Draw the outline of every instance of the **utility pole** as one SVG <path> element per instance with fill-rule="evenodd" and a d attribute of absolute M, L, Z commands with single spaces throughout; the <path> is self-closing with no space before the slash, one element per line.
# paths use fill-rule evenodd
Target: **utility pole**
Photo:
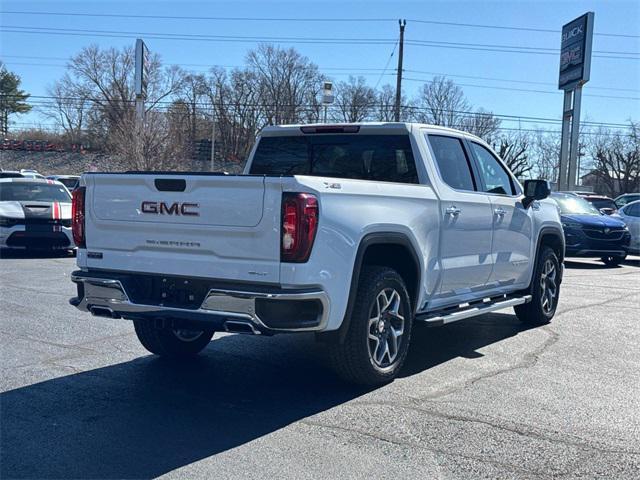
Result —
<path fill-rule="evenodd" d="M 396 97 L 395 104 L 395 121 L 398 122 L 400 121 L 401 94 L 402 83 L 403 61 L 403 54 L 404 32 L 406 24 L 406 20 L 399 20 L 400 33 L 399 42 L 399 51 L 397 73 Z"/>

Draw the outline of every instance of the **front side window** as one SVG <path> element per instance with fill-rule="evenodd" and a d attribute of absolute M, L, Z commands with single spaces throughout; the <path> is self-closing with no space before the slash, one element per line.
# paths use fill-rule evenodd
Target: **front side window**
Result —
<path fill-rule="evenodd" d="M 474 181 L 472 176 L 470 164 L 460 139 L 453 137 L 437 135 L 428 135 L 428 140 L 431 146 L 440 173 L 444 182 L 454 189 L 462 190 L 475 191 Z"/>
<path fill-rule="evenodd" d="M 483 191 L 494 194 L 509 195 L 513 195 L 514 191 L 511 179 L 509 175 L 505 169 L 488 149 L 481 145 L 470 141 L 472 150 L 477 160 L 480 173 L 484 184 Z"/>
<path fill-rule="evenodd" d="M 405 183 L 419 183 L 414 159 L 408 135 L 338 135 L 271 137 L 263 137 L 258 144 L 250 170 L 250 174 L 279 175 L 305 175 Z"/>

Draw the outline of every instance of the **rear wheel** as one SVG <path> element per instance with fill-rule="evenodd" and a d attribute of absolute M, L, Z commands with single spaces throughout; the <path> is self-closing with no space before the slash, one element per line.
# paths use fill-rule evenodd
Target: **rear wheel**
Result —
<path fill-rule="evenodd" d="M 393 380 L 401 369 L 407 354 L 412 328 L 412 312 L 410 300 L 402 277 L 394 269 L 374 266 L 364 268 L 359 281 L 357 294 L 347 333 L 343 343 L 336 342 L 330 346 L 330 354 L 335 368 L 342 377 L 351 382 L 369 385 L 379 385 Z"/>
<path fill-rule="evenodd" d="M 154 321 L 150 320 L 134 320 L 134 326 L 137 337 L 143 346 L 150 352 L 161 356 L 177 358 L 195 355 L 204 349 L 210 342 L 214 334 L 213 330 L 198 330 L 176 329 L 167 328 L 156 325 Z"/>
<path fill-rule="evenodd" d="M 625 259 L 627 255 L 624 255 L 620 256 L 605 256 L 600 259 L 608 266 L 613 267 L 620 265 Z"/>
<path fill-rule="evenodd" d="M 526 324 L 533 325 L 541 325 L 549 323 L 553 317 L 557 307 L 560 291 L 560 263 L 554 251 L 549 247 L 543 247 L 537 259 L 531 288 L 532 300 L 528 303 L 514 307 L 515 312 L 519 320 Z"/>

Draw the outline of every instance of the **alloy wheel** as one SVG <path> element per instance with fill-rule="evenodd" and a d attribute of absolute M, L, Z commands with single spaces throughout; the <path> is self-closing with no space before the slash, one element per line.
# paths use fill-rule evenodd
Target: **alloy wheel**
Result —
<path fill-rule="evenodd" d="M 368 343 L 370 360 L 378 367 L 384 369 L 391 367 L 397 358 L 402 344 L 405 325 L 401 297 L 397 290 L 390 288 L 384 288 L 377 296 L 371 308 L 368 327 Z"/>
<path fill-rule="evenodd" d="M 541 305 L 544 313 L 548 315 L 552 313 L 555 307 L 555 303 L 557 295 L 557 269 L 554 263 L 551 259 L 547 259 L 545 262 L 543 267 L 540 281 L 541 285 Z"/>

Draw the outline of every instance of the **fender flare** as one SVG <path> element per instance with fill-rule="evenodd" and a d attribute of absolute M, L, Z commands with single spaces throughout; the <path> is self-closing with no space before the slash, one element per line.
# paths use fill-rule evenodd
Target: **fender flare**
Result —
<path fill-rule="evenodd" d="M 411 256 L 413 261 L 416 266 L 416 284 L 413 292 L 416 305 L 417 303 L 422 278 L 419 257 L 412 243 L 406 234 L 398 232 L 373 232 L 364 236 L 359 243 L 353 269 L 347 306 L 344 318 L 338 330 L 329 333 L 337 334 L 337 340 L 342 344 L 348 330 L 355 302 L 355 297 L 357 292 L 364 256 L 368 248 L 374 245 L 399 245 L 407 249 Z"/>
<path fill-rule="evenodd" d="M 533 276 L 535 272 L 535 267 L 542 245 L 542 240 L 545 235 L 552 235 L 556 237 L 560 242 L 562 246 L 562 257 L 558 259 L 561 265 L 564 261 L 565 240 L 564 233 L 560 228 L 553 226 L 545 226 L 540 229 L 536 242 L 536 245 L 534 261 L 535 262 L 532 269 L 532 277 L 528 287 L 527 287 L 526 291 L 531 293 L 533 288 Z M 560 284 L 562 281 L 562 267 L 560 270 Z"/>

